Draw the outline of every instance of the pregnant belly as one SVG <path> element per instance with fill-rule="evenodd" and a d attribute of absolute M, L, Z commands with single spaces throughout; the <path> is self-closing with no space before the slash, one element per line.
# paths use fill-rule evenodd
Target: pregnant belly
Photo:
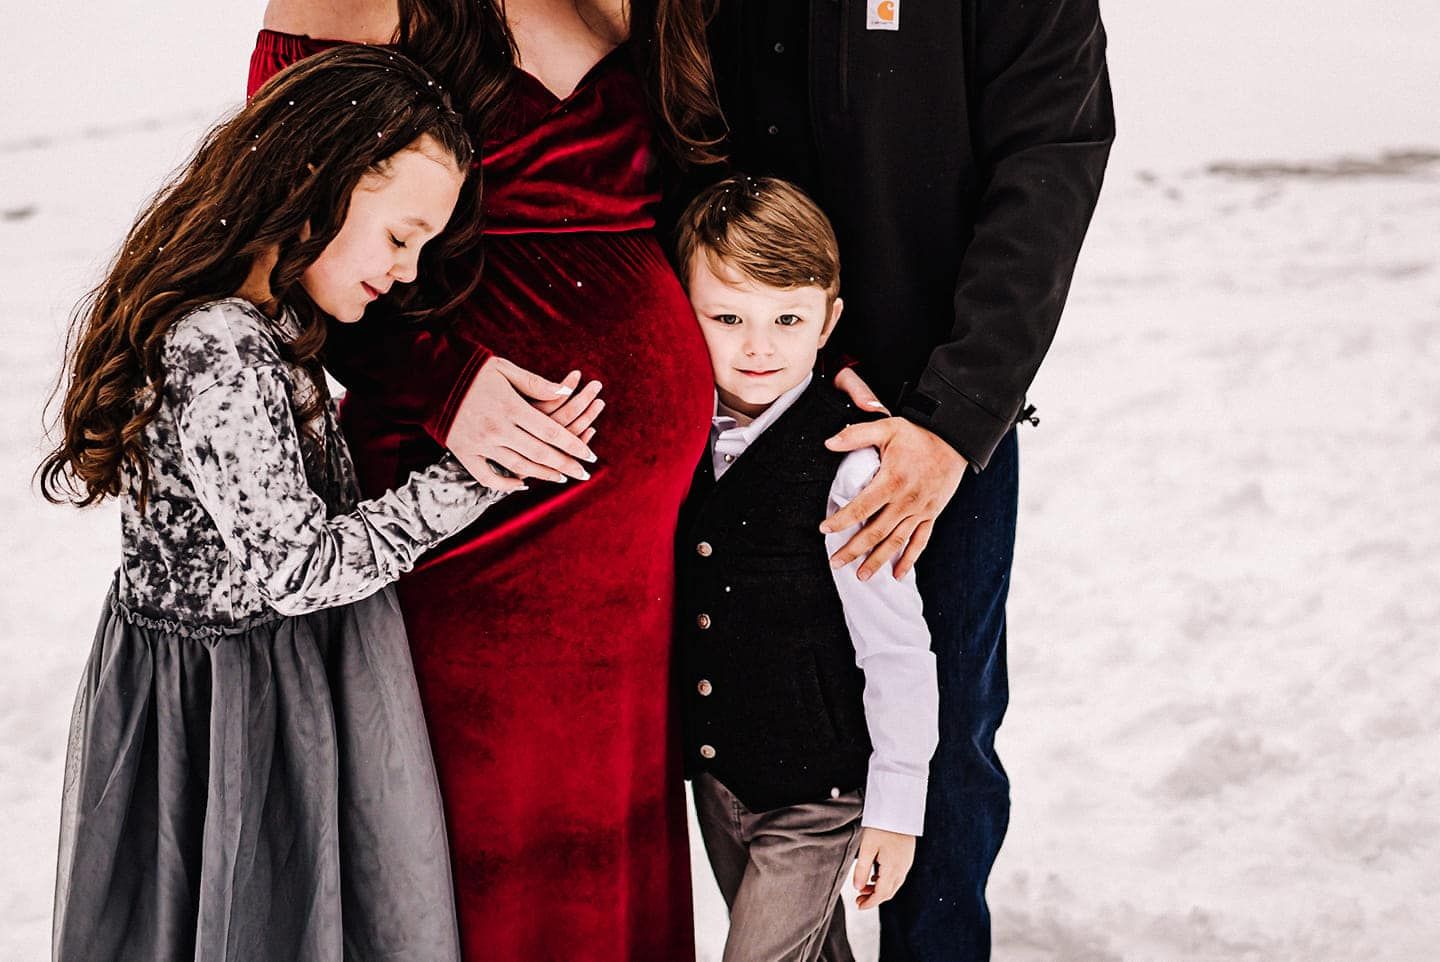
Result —
<path fill-rule="evenodd" d="M 685 449 L 672 454 L 693 464 L 708 431 L 713 387 L 707 356 L 692 309 L 652 233 L 588 233 L 487 237 L 483 284 L 455 320 L 499 356 L 557 381 L 576 368 L 586 381 L 598 378 L 604 385 L 605 411 L 598 424 L 597 455 L 608 446 L 636 442 L 658 454 L 678 444 Z"/>
<path fill-rule="evenodd" d="M 468 530 L 430 555 L 415 574 L 425 581 L 444 572 L 443 581 L 474 579 L 479 567 L 527 582 L 521 558 L 572 556 L 579 548 L 602 557 L 625 542 L 634 589 L 669 596 L 670 544 L 675 518 L 707 439 L 713 407 L 713 382 L 706 350 L 689 302 L 651 232 L 521 235 L 487 238 L 482 283 L 451 321 L 461 333 L 520 366 L 557 381 L 576 368 L 586 380 L 601 380 L 606 404 L 591 445 L 599 459 L 587 481 L 562 484 L 532 481 L 530 491 L 504 499 Z M 415 424 L 386 418 L 384 397 L 353 396 L 345 404 L 345 425 L 366 495 L 372 497 L 437 459 L 443 450 Z M 591 569 L 591 576 L 624 581 L 624 565 Z M 424 378 L 419 369 L 403 376 Z"/>

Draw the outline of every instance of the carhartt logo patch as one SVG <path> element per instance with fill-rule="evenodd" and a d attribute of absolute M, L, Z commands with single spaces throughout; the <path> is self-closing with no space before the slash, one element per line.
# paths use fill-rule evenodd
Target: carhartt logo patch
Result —
<path fill-rule="evenodd" d="M 867 30 L 886 30 L 899 31 L 900 0 L 867 0 Z"/>

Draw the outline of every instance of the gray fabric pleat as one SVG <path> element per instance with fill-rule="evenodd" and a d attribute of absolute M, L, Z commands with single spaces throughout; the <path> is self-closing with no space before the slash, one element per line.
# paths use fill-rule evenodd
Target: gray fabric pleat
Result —
<path fill-rule="evenodd" d="M 55 962 L 194 962 L 459 960 L 454 899 L 440 797 L 404 630 L 392 588 L 353 604 L 301 617 L 257 618 L 230 627 L 194 626 L 147 617 L 107 598 L 72 718 L 63 793 L 53 944 Z"/>

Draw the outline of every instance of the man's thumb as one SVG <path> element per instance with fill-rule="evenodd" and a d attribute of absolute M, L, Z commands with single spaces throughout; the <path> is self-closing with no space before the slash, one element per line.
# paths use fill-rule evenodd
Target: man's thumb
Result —
<path fill-rule="evenodd" d="M 850 425 L 826 440 L 825 445 L 832 451 L 850 451 L 872 445 L 878 445 L 878 437 L 874 426 L 876 422 L 865 422 Z"/>

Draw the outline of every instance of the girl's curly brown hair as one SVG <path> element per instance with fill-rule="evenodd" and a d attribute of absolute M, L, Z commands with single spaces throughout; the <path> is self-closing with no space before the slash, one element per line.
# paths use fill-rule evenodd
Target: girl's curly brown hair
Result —
<path fill-rule="evenodd" d="M 71 320 L 59 421 L 61 439 L 36 470 L 42 494 L 51 502 L 87 505 L 121 494 L 127 471 L 136 474 L 142 511 L 149 491 L 149 469 L 141 438 L 160 407 L 165 374 L 161 361 L 165 335 L 177 320 L 206 303 L 233 295 L 244 283 L 257 259 L 279 252 L 268 279 L 276 309 L 293 311 L 302 333 L 281 345 L 286 359 L 307 369 L 319 390 L 296 418 L 305 425 L 328 400 L 320 358 L 328 319 L 302 289 L 300 278 L 342 228 L 353 191 L 367 173 L 385 173 L 388 159 L 428 135 L 468 173 L 474 156 L 462 119 L 432 76 L 398 53 L 356 45 L 341 47 L 302 61 L 273 77 L 243 108 L 208 132 L 193 158 L 156 195 L 138 217 L 100 284 L 77 305 Z M 422 252 L 418 282 L 387 294 L 387 313 L 415 317 L 456 304 L 475 282 L 454 284 L 442 266 L 477 239 L 478 177 L 468 177 L 449 228 Z"/>

